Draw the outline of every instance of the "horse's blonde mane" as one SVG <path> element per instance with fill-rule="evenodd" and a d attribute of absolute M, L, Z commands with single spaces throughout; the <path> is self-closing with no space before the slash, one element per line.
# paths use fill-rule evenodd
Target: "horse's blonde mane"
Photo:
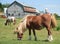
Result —
<path fill-rule="evenodd" d="M 17 28 L 19 29 L 17 30 L 21 33 L 25 32 L 26 30 L 25 24 L 22 22 L 20 22 Z"/>
<path fill-rule="evenodd" d="M 57 27 L 57 23 L 56 19 L 54 15 L 51 16 L 52 20 L 51 18 L 52 22 L 52 27 Z"/>
<path fill-rule="evenodd" d="M 17 26 L 19 31 L 22 33 L 22 29 L 24 31 L 28 30 L 26 29 L 26 25 L 27 17 L 30 16 L 36 16 L 33 14 L 28 15 L 24 16 L 23 20 L 22 18 L 21 21 L 18 25 L 19 26 Z"/>
<path fill-rule="evenodd" d="M 25 15 L 21 20 L 21 22 L 25 20 L 28 16 L 36 16 L 33 14 L 27 14 L 29 15 Z"/>
<path fill-rule="evenodd" d="M 27 18 L 29 16 L 36 16 L 34 14 L 30 14 L 28 15 L 26 15 L 22 20 L 23 23 L 25 28 L 26 28 L 26 24 Z"/>

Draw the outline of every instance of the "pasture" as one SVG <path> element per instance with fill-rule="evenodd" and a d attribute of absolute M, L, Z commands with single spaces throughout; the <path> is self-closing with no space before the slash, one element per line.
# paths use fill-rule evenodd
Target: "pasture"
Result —
<path fill-rule="evenodd" d="M 16 34 L 13 33 L 13 31 L 20 21 L 20 19 L 17 19 L 17 24 L 15 25 L 11 25 L 13 24 L 6 26 L 4 25 L 5 21 L 5 19 L 1 18 L 0 19 L 0 44 L 60 44 L 60 31 L 56 31 L 56 29 L 52 29 L 52 33 L 54 40 L 52 42 L 48 42 L 44 40 L 47 38 L 47 32 L 45 28 L 41 30 L 36 30 L 37 38 L 39 40 L 35 41 L 34 42 L 34 37 L 32 33 L 32 40 L 28 40 L 28 35 L 29 37 L 28 32 L 28 30 L 24 33 L 23 38 L 20 42 L 20 40 L 17 40 Z M 57 20 L 58 24 L 59 27 L 60 25 L 60 20 Z"/>

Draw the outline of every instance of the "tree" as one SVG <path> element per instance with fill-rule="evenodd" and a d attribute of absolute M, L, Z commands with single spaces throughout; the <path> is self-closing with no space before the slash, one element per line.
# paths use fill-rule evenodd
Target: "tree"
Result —
<path fill-rule="evenodd" d="M 0 4 L 0 12 L 4 11 L 3 10 L 3 7 L 1 3 Z"/>
<path fill-rule="evenodd" d="M 3 6 L 2 4 L 3 8 L 7 8 L 10 4 L 3 4 Z"/>
<path fill-rule="evenodd" d="M 58 17 L 58 14 L 56 13 L 54 13 L 55 17 Z"/>

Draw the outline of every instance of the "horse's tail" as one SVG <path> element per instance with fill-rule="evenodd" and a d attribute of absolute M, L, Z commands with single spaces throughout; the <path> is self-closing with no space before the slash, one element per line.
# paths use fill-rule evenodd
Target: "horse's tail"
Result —
<path fill-rule="evenodd" d="M 53 14 L 51 17 L 51 24 L 52 28 L 56 27 L 57 26 L 57 22 L 55 16 Z"/>

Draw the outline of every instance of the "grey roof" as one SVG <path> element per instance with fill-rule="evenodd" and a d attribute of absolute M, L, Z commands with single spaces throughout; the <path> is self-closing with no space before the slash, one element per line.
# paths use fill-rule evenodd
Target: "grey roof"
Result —
<path fill-rule="evenodd" d="M 29 6 L 25 5 L 22 3 L 20 3 L 16 1 L 12 2 L 8 7 L 8 8 L 15 3 L 18 5 L 22 6 L 23 7 L 27 7 L 31 8 L 36 9 L 36 8 Z"/>

